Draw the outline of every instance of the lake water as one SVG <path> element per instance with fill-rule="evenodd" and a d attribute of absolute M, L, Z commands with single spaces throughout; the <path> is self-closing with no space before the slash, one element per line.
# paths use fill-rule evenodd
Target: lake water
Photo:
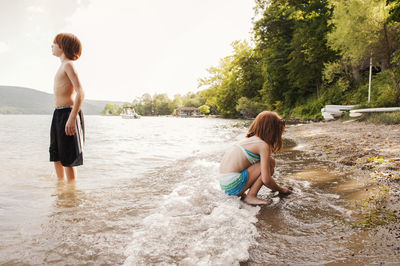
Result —
<path fill-rule="evenodd" d="M 147 265 L 151 264 L 210 265 L 296 264 L 359 263 L 352 259 L 352 254 L 363 249 L 363 235 L 355 232 L 347 222 L 353 218 L 349 202 L 355 194 L 337 189 L 342 185 L 355 180 L 332 170 L 325 164 L 307 156 L 292 142 L 286 140 L 287 148 L 277 156 L 276 182 L 294 187 L 294 194 L 281 199 L 264 187 L 259 196 L 272 199 L 272 204 L 261 208 L 248 206 L 235 197 L 228 197 L 221 192 L 218 182 L 218 164 L 225 149 L 244 136 L 245 128 L 235 126 L 239 122 L 234 120 L 163 117 L 144 117 L 134 120 L 125 120 L 118 117 L 86 116 L 86 143 L 84 149 L 84 165 L 78 168 L 77 182 L 73 184 L 57 180 L 52 163 L 48 162 L 49 129 L 52 116 L 24 115 L 1 115 L 0 121 L 0 264 L 11 265 L 75 264 L 86 265 Z"/>

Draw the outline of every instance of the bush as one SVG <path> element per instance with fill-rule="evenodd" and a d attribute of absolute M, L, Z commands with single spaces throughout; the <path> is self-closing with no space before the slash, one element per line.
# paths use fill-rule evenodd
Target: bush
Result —
<path fill-rule="evenodd" d="M 368 123 L 379 124 L 393 125 L 394 124 L 400 124 L 400 112 L 392 112 L 388 113 L 377 113 L 363 114 L 359 119 L 359 121 L 363 121 Z"/>
<path fill-rule="evenodd" d="M 390 73 L 386 71 L 377 74 L 372 77 L 371 88 L 371 97 L 369 107 L 391 107 L 396 106 L 395 101 L 395 89 L 392 82 Z M 356 102 L 363 104 L 368 104 L 368 89 L 369 85 L 367 80 L 367 82 L 360 86 L 355 94 L 354 93 L 353 100 Z"/>
<path fill-rule="evenodd" d="M 199 111 L 201 114 L 205 114 L 205 115 L 210 113 L 210 107 L 207 105 L 203 105 L 199 107 Z"/>
<path fill-rule="evenodd" d="M 304 103 L 299 102 L 295 108 L 294 108 L 290 114 L 291 117 L 298 118 L 303 119 L 301 120 L 308 119 L 316 119 L 318 120 L 323 118 L 321 112 L 321 110 L 324 106 L 323 100 L 322 98 L 316 99 L 314 97 L 309 99 Z"/>
<path fill-rule="evenodd" d="M 248 118 L 254 117 L 264 109 L 264 106 L 260 103 L 258 99 L 249 99 L 245 97 L 241 97 L 238 101 L 238 103 L 236 106 L 236 111 L 240 112 L 241 113 L 243 117 Z"/>
<path fill-rule="evenodd" d="M 339 78 L 336 82 L 331 85 L 327 87 L 323 88 L 321 96 L 324 102 L 324 104 L 340 104 L 338 105 L 353 104 L 348 100 L 351 100 L 351 98 L 347 97 L 348 92 L 349 94 L 350 86 L 350 82 L 347 80 L 343 78 Z"/>

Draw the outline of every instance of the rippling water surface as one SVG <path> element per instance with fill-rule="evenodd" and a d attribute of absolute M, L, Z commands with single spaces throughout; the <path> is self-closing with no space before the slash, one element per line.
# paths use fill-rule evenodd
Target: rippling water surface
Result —
<path fill-rule="evenodd" d="M 261 191 L 261 197 L 272 199 L 272 204 L 262 208 L 248 206 L 235 197 L 227 197 L 220 191 L 217 179 L 218 164 L 224 150 L 244 134 L 245 128 L 231 127 L 239 122 L 231 120 L 160 117 L 146 117 L 136 120 L 124 120 L 118 117 L 86 116 L 87 135 L 84 156 L 84 166 L 79 167 L 77 182 L 73 184 L 57 181 L 53 165 L 48 162 L 48 153 L 50 116 L 0 115 L 0 234 L 0 264 L 93 264 L 124 265 L 167 264 L 194 265 L 277 264 L 337 263 L 351 262 L 351 253 L 362 248 L 352 235 L 353 231 L 346 223 L 352 212 L 347 206 L 352 194 L 338 188 L 349 180 L 342 174 L 335 173 L 322 163 L 304 156 L 303 152 L 294 148 L 295 144 L 288 142 L 285 151 L 277 156 L 276 178 L 279 183 L 294 187 L 294 194 L 286 198 L 280 198 L 264 187 Z"/>

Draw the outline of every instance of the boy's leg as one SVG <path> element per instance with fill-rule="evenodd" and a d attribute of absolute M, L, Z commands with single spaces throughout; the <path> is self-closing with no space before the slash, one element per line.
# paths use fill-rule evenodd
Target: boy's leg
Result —
<path fill-rule="evenodd" d="M 65 169 L 66 174 L 68 181 L 74 181 L 76 178 L 76 171 L 75 167 L 64 167 Z"/>
<path fill-rule="evenodd" d="M 62 165 L 60 161 L 55 161 L 54 164 L 56 172 L 58 179 L 64 179 L 64 167 Z"/>

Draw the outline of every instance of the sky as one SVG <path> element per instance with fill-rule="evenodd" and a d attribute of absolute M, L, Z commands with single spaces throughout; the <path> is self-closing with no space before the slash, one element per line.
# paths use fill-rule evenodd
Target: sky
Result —
<path fill-rule="evenodd" d="M 51 45 L 56 34 L 62 32 L 74 33 L 80 40 L 83 46 L 82 55 L 75 63 L 87 99 L 122 101 L 130 101 L 146 93 L 167 93 L 170 98 L 177 94 L 185 94 L 189 92 L 196 92 L 205 88 L 198 88 L 198 79 L 207 76 L 207 68 L 218 65 L 221 58 L 231 55 L 233 51 L 231 44 L 236 40 L 250 41 L 255 0 L 96 0 L 0 0 L 0 85 L 28 87 L 42 91 L 52 93 L 54 76 L 61 61 L 51 54 Z"/>

